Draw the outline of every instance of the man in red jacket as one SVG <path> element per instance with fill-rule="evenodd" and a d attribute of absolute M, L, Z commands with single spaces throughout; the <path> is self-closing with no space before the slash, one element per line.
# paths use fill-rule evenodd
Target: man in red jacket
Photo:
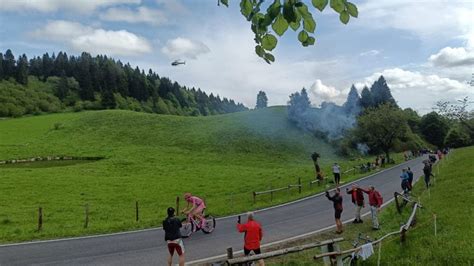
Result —
<path fill-rule="evenodd" d="M 379 192 L 375 190 L 374 186 L 370 186 L 368 190 L 364 189 L 361 188 L 362 191 L 368 194 L 371 213 L 372 223 L 372 228 L 375 230 L 379 230 L 379 224 L 377 215 L 383 202 L 383 199 Z"/>
<path fill-rule="evenodd" d="M 355 206 L 356 207 L 355 212 L 355 218 L 353 222 L 354 223 L 364 223 L 361 219 L 361 209 L 365 207 L 364 202 L 364 196 L 362 190 L 356 185 L 358 184 L 353 184 L 350 190 L 346 187 L 346 192 L 351 195 L 352 202 Z"/>
<path fill-rule="evenodd" d="M 260 224 L 254 220 L 254 215 L 251 211 L 247 215 L 247 223 L 243 224 L 240 223 L 240 216 L 238 217 L 237 230 L 241 233 L 245 233 L 244 242 L 245 240 L 244 248 L 244 252 L 245 256 L 248 256 L 252 250 L 256 255 L 261 253 L 260 247 L 260 243 L 262 239 L 263 235 L 262 229 Z M 261 266 L 265 265 L 263 260 L 259 260 L 258 263 Z"/>

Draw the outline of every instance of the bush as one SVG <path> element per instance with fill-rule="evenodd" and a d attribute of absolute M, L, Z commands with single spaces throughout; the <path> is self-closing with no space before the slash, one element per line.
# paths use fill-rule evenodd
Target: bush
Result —
<path fill-rule="evenodd" d="M 457 128 L 452 128 L 448 133 L 445 140 L 445 145 L 449 147 L 456 148 L 467 146 L 469 146 L 471 142 L 470 136 L 468 134 L 461 130 Z"/>

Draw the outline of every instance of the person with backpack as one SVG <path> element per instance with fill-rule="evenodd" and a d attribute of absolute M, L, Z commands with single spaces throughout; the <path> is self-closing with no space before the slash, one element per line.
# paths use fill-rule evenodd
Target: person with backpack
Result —
<path fill-rule="evenodd" d="M 175 216 L 175 209 L 170 206 L 167 210 L 168 217 L 163 221 L 162 225 L 165 232 L 165 240 L 167 243 L 169 254 L 167 262 L 169 266 L 171 266 L 175 250 L 179 257 L 179 266 L 185 266 L 184 247 L 180 231 L 182 224 L 180 220 Z"/>
<path fill-rule="evenodd" d="M 333 202 L 333 206 L 335 211 L 336 233 L 340 235 L 343 231 L 343 226 L 341 220 L 341 216 L 343 209 L 342 201 L 343 201 L 342 195 L 340 193 L 340 189 L 336 188 L 335 193 L 332 197 L 327 190 L 326 192 L 326 196 L 329 200 Z"/>
<path fill-rule="evenodd" d="M 358 184 L 353 184 L 351 189 L 346 188 L 346 192 L 351 195 L 351 198 L 352 202 L 355 206 L 355 218 L 353 222 L 354 223 L 364 223 L 361 219 L 361 209 L 364 208 L 364 197 L 363 193 L 357 185 Z"/>
<path fill-rule="evenodd" d="M 432 167 L 430 163 L 425 161 L 423 171 L 424 175 L 424 179 L 426 187 L 426 188 L 430 188 L 428 187 L 432 185 L 431 184 L 430 180 L 431 176 L 435 177 L 434 176 L 432 173 Z"/>
<path fill-rule="evenodd" d="M 371 214 L 372 223 L 372 227 L 375 231 L 380 229 L 380 227 L 378 219 L 378 213 L 380 210 L 380 208 L 383 203 L 383 199 L 380 193 L 376 190 L 375 190 L 374 186 L 370 186 L 369 189 L 364 189 L 360 188 L 361 190 L 367 194 L 368 194 L 370 208 Z"/>

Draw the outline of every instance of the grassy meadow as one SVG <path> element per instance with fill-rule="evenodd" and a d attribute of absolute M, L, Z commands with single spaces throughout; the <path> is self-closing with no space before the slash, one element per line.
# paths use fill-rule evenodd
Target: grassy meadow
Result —
<path fill-rule="evenodd" d="M 472 164 L 474 157 L 474 146 L 456 150 L 439 164 L 439 174 L 437 174 L 438 168 L 434 167 L 435 182 L 430 191 L 426 190 L 422 180 L 415 185 L 412 194 L 419 198 L 423 208 L 417 211 L 417 224 L 407 232 L 405 243 L 401 244 L 399 236 L 393 236 L 382 242 L 381 265 L 472 265 L 474 261 L 474 219 L 472 203 L 474 199 L 474 168 Z M 404 208 L 402 214 L 398 214 L 395 207 L 395 203 L 391 203 L 380 213 L 379 218 L 381 222 L 381 230 L 375 232 L 370 229 L 370 217 L 366 216 L 363 224 L 349 224 L 345 227 L 345 231 L 342 235 L 345 239 L 341 246 L 344 250 L 351 248 L 352 241 L 356 239 L 359 232 L 370 236 L 372 240 L 378 238 L 390 232 L 396 231 L 409 219 L 411 208 Z M 311 258 L 320 252 L 319 248 L 277 258 L 267 261 L 266 265 L 323 265 L 322 260 L 315 261 Z M 339 237 L 330 230 L 316 236 L 291 244 L 293 245 Z M 377 265 L 378 245 L 374 248 L 375 254 L 366 261 L 359 261 L 359 265 Z M 437 226 L 437 235 L 434 234 L 434 214 L 436 214 Z"/>
<path fill-rule="evenodd" d="M 274 107 L 260 110 L 206 117 L 188 117 L 150 114 L 115 110 L 57 114 L 0 120 L 0 160 L 28 158 L 39 156 L 98 156 L 106 159 L 92 162 L 47 162 L 0 166 L 0 243 L 92 234 L 151 227 L 160 225 L 168 206 L 175 206 L 176 197 L 188 191 L 205 198 L 209 213 L 218 216 L 269 206 L 312 194 L 321 191 L 324 187 L 309 188 L 308 183 L 314 179 L 314 168 L 309 154 L 317 150 L 321 155 L 321 164 L 324 171 L 330 175 L 330 166 L 335 161 L 339 161 L 343 169 L 348 169 L 365 161 L 352 161 L 338 157 L 330 145 L 298 130 L 287 121 L 285 107 Z M 284 192 L 276 193 L 272 203 L 269 196 L 261 196 L 254 205 L 251 192 L 295 184 L 300 176 L 304 185 L 301 195 L 294 189 L 290 193 Z M 39 206 L 43 208 L 44 218 L 43 231 L 36 232 Z M 84 207 L 88 203 L 90 212 L 89 227 L 84 229 Z M 342 177 L 343 181 L 358 178 L 363 174 L 353 173 Z M 140 221 L 135 221 L 135 201 L 140 205 Z"/>

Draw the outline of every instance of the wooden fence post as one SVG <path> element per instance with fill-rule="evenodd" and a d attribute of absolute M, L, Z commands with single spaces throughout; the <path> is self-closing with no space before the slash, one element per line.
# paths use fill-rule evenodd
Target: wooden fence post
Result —
<path fill-rule="evenodd" d="M 179 203 L 180 199 L 178 195 L 176 198 L 176 215 L 179 215 L 180 211 L 179 213 Z"/>
<path fill-rule="evenodd" d="M 396 192 L 394 192 L 394 197 L 396 205 L 396 208 L 398 213 L 401 214 L 401 209 L 398 199 L 398 193 Z"/>
<path fill-rule="evenodd" d="M 299 191 L 300 195 L 302 191 L 301 178 L 300 176 L 298 179 Z"/>
<path fill-rule="evenodd" d="M 256 192 L 253 192 L 253 202 L 255 205 L 256 201 Z"/>
<path fill-rule="evenodd" d="M 135 205 L 136 209 L 136 221 L 139 221 L 139 207 L 138 202 L 137 200 Z"/>
<path fill-rule="evenodd" d="M 89 205 L 88 202 L 85 206 L 85 219 L 84 228 L 88 228 L 89 218 Z"/>
<path fill-rule="evenodd" d="M 228 247 L 230 248 L 227 248 L 227 259 L 233 259 L 233 251 L 232 247 Z"/>
<path fill-rule="evenodd" d="M 38 231 L 41 231 L 42 230 L 43 220 L 43 216 L 42 207 L 39 207 L 38 210 Z"/>

